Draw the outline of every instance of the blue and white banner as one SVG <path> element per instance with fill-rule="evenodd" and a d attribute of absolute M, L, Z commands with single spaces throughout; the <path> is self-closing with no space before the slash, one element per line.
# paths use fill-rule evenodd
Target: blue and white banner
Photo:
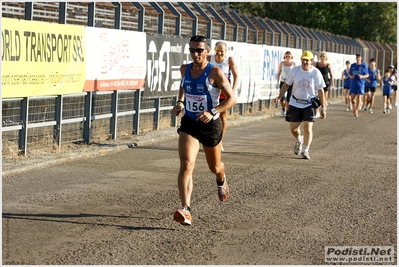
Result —
<path fill-rule="evenodd" d="M 293 60 L 297 66 L 301 64 L 300 58 L 302 53 L 301 49 L 271 46 L 264 45 L 263 47 L 262 45 L 263 51 L 262 80 L 262 89 L 259 95 L 259 100 L 265 100 L 274 98 L 278 96 L 279 90 L 277 78 L 278 67 L 280 62 L 284 60 L 284 55 L 288 50 L 293 56 Z"/>

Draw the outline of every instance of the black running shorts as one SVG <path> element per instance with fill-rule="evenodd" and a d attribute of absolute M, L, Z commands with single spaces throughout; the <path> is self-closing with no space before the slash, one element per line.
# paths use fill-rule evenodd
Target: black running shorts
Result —
<path fill-rule="evenodd" d="M 316 121 L 316 117 L 315 110 L 312 106 L 309 106 L 305 108 L 298 108 L 290 105 L 287 112 L 286 111 L 286 116 L 285 120 L 288 122 L 301 122 L 303 121 L 314 122 Z"/>
<path fill-rule="evenodd" d="M 178 133 L 183 132 L 188 134 L 192 136 L 205 146 L 209 147 L 213 147 L 217 146 L 220 142 L 222 138 L 222 124 L 220 118 L 215 119 L 217 120 L 212 120 L 208 123 L 202 123 L 204 122 L 194 120 L 184 115 L 181 120 L 181 124 L 178 130 Z"/>

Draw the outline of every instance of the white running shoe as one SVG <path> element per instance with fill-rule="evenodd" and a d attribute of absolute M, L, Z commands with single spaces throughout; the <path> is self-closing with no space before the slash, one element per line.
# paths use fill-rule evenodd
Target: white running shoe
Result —
<path fill-rule="evenodd" d="M 302 149 L 303 140 L 303 136 L 299 136 L 298 140 L 296 140 L 295 149 L 294 147 L 294 152 L 297 156 L 299 153 Z"/>
<path fill-rule="evenodd" d="M 310 159 L 310 155 L 308 151 L 303 151 L 301 154 L 303 159 L 311 160 Z"/>
<path fill-rule="evenodd" d="M 373 111 L 371 107 L 369 110 L 369 111 L 372 115 L 373 113 Z"/>

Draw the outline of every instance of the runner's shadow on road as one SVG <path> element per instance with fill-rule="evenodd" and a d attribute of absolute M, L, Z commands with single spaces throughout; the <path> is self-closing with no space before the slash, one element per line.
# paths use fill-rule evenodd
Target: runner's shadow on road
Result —
<path fill-rule="evenodd" d="M 89 225 L 104 226 L 115 227 L 131 231 L 144 230 L 150 231 L 155 230 L 175 230 L 171 228 L 155 227 L 138 227 L 125 225 L 111 224 L 104 223 L 98 222 L 98 223 L 79 221 L 68 220 L 66 219 L 87 218 L 99 217 L 102 218 L 109 218 L 132 219 L 140 219 L 161 220 L 160 218 L 142 217 L 111 215 L 87 214 L 86 213 L 74 214 L 20 214 L 6 213 L 2 213 L 2 219 L 13 219 L 24 220 L 37 221 L 54 222 L 75 224 L 82 225 Z"/>
<path fill-rule="evenodd" d="M 263 160 L 264 159 L 269 159 L 274 160 L 277 158 L 276 157 L 289 160 L 290 159 L 294 159 L 294 160 L 298 159 L 302 160 L 302 158 L 297 158 L 297 156 L 290 156 L 285 154 L 287 153 L 281 153 L 265 152 L 239 151 L 224 151 L 223 153 L 222 151 L 222 156 L 225 155 L 236 155 L 242 157 L 246 157 L 244 156 L 251 157 L 257 157 L 257 158 L 261 156 Z"/>
<path fill-rule="evenodd" d="M 136 150 L 158 150 L 171 151 L 175 151 L 177 154 L 177 148 L 175 147 L 170 147 L 154 146 L 137 146 L 135 147 L 130 147 L 128 148 L 132 148 Z"/>

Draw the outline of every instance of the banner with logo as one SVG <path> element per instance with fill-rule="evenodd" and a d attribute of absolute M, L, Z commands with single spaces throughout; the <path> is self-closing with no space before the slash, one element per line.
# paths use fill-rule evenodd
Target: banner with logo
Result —
<path fill-rule="evenodd" d="M 301 63 L 300 58 L 303 50 L 299 49 L 289 48 L 263 45 L 263 54 L 262 75 L 262 82 L 261 89 L 259 95 L 259 99 L 262 100 L 272 99 L 279 95 L 279 81 L 277 81 L 277 76 L 279 64 L 284 60 L 284 54 L 289 50 L 293 56 L 293 61 L 298 67 Z"/>
<path fill-rule="evenodd" d="M 191 62 L 188 38 L 147 35 L 142 32 L 138 32 L 60 24 L 53 23 L 2 18 L 2 98 L 72 94 L 84 91 L 105 91 L 123 89 L 144 89 L 144 98 L 160 98 L 177 96 L 181 80 L 180 66 Z M 242 43 L 226 41 L 228 47 L 226 55 L 234 57 L 240 77 L 236 93 L 238 103 L 249 103 L 254 101 L 271 99 L 277 96 L 279 92 L 277 77 L 278 67 L 283 58 L 285 52 L 290 51 L 294 57 L 293 61 L 299 66 L 302 49 Z M 339 79 L 347 61 L 355 62 L 355 55 L 328 53 L 328 62 L 332 64 L 334 78 Z M 215 43 L 219 40 L 208 40 L 213 55 Z"/>
<path fill-rule="evenodd" d="M 139 89 L 144 87 L 144 83 L 146 71 L 146 34 L 142 32 L 125 31 L 121 30 L 99 28 L 87 27 L 86 31 L 87 61 L 86 80 L 84 87 L 84 91 L 104 91 L 124 89 Z"/>
<path fill-rule="evenodd" d="M 181 80 L 180 66 L 184 63 L 189 63 L 191 59 L 188 49 L 188 40 L 182 38 L 147 35 L 147 49 L 146 53 L 147 57 L 146 68 L 146 74 L 144 96 L 146 98 L 156 98 L 177 96 Z"/>
<path fill-rule="evenodd" d="M 240 85 L 237 89 L 237 103 L 247 103 L 255 101 L 259 99 L 259 94 L 261 86 L 262 74 L 262 68 L 263 60 L 262 53 L 263 51 L 261 46 L 253 44 L 237 43 L 237 48 L 236 59 L 240 80 Z"/>
<path fill-rule="evenodd" d="M 85 28 L 81 26 L 68 25 L 33 21 L 29 21 L 5 18 L 1 18 L 2 44 L 2 98 L 7 98 L 69 94 L 81 92 L 85 81 L 86 73 L 86 59 L 85 40 L 84 36 L 85 32 Z"/>

